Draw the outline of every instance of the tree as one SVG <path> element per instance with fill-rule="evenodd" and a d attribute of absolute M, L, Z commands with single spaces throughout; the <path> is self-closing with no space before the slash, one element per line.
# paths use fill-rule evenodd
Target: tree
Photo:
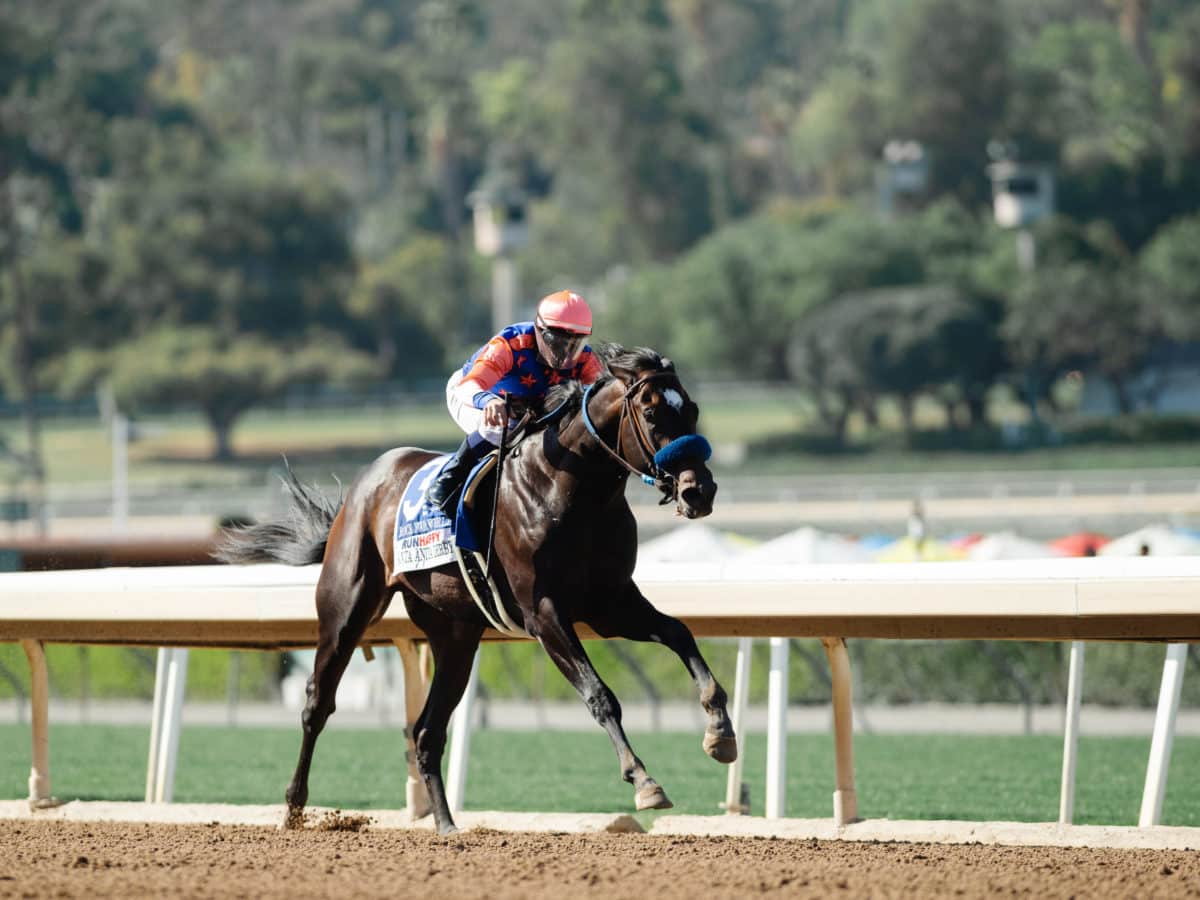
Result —
<path fill-rule="evenodd" d="M 431 164 L 441 204 L 440 225 L 450 242 L 453 291 L 449 299 L 453 304 L 467 295 L 469 283 L 468 265 L 461 239 L 466 220 L 465 199 L 478 171 L 471 163 L 481 160 L 486 150 L 476 128 L 474 99 L 470 79 L 474 54 L 483 42 L 486 32 L 483 11 L 474 0 L 427 0 L 418 7 L 416 25 L 420 78 L 426 107 L 425 158 Z"/>
<path fill-rule="evenodd" d="M 699 152 L 709 137 L 709 123 L 688 103 L 680 74 L 671 23 L 663 0 L 627 0 L 612 4 L 588 1 L 580 4 L 567 32 L 550 51 L 547 78 L 559 88 L 551 101 L 553 166 L 561 172 L 582 171 L 591 179 L 602 179 L 609 196 L 619 199 L 624 218 L 632 230 L 622 250 L 625 258 L 640 261 L 665 259 L 690 245 L 710 229 L 708 179 Z"/>
<path fill-rule="evenodd" d="M 640 334 L 662 334 L 672 355 L 698 369 L 729 375 L 785 381 L 795 376 L 789 355 L 797 323 L 809 312 L 845 293 L 884 285 L 911 284 L 923 280 L 923 270 L 911 229 L 899 227 L 852 208 L 835 211 L 788 211 L 763 214 L 726 227 L 702 242 L 669 267 L 656 267 L 643 278 L 639 275 L 617 293 L 607 320 L 628 329 L 636 322 Z"/>
<path fill-rule="evenodd" d="M 1163 312 L 1168 333 L 1176 341 L 1187 342 L 1200 340 L 1200 214 L 1177 219 L 1157 232 L 1154 238 L 1141 254 L 1139 267 L 1149 278 L 1154 301 Z"/>
<path fill-rule="evenodd" d="M 1040 125 L 1053 130 L 1053 139 L 1068 170 L 1110 160 L 1127 168 L 1162 145 L 1162 132 L 1157 123 L 1154 81 L 1113 25 L 1093 19 L 1081 19 L 1074 22 L 1048 25 L 1021 57 L 1021 75 L 1028 89 L 1040 91 Z"/>
<path fill-rule="evenodd" d="M 646 267 L 613 295 L 600 325 L 615 337 L 637 343 L 652 343 L 689 368 L 753 378 L 785 379 L 788 371 L 783 357 L 787 348 L 792 317 L 788 312 L 797 275 L 793 268 L 797 255 L 789 251 L 788 243 L 793 231 L 766 216 L 728 227 L 698 245 L 673 265 Z"/>
<path fill-rule="evenodd" d="M 875 398 L 867 393 L 868 379 L 862 363 L 873 355 L 877 335 L 859 326 L 872 324 L 862 318 L 863 305 L 844 303 L 833 303 L 815 311 L 805 318 L 790 350 L 791 365 L 799 384 L 806 389 L 813 400 L 820 421 L 838 447 L 846 447 L 850 418 L 856 410 L 873 411 Z"/>
<path fill-rule="evenodd" d="M 21 288 L 36 301 L 29 304 L 26 344 L 27 366 L 24 375 L 17 346 L 19 336 L 16 328 L 0 329 L 0 382 L 9 391 L 19 395 L 22 377 L 31 377 L 34 392 L 40 394 L 63 391 L 62 372 L 73 354 L 110 346 L 129 333 L 130 321 L 127 310 L 107 288 L 108 264 L 100 251 L 79 238 L 70 236 L 47 237 L 39 242 L 21 265 Z M 10 287 L 0 286 L 0 295 L 9 309 Z"/>
<path fill-rule="evenodd" d="M 1171 31 L 1167 52 L 1167 74 L 1163 91 L 1168 119 L 1178 154 L 1182 157 L 1193 161 L 1200 157 L 1200 9 L 1193 8 L 1182 16 Z"/>
<path fill-rule="evenodd" d="M 1109 221 L 1129 251 L 1138 251 L 1162 224 L 1179 215 L 1194 211 L 1200 203 L 1200 179 L 1195 166 L 1186 164 L 1186 121 L 1190 108 L 1183 79 L 1169 79 L 1160 92 L 1156 70 L 1140 59 L 1137 43 L 1122 36 L 1115 24 L 1090 17 L 1048 25 L 1020 53 L 1017 80 L 1009 110 L 1010 128 L 1023 158 L 1059 162 L 1056 198 L 1060 212 L 1080 222 Z M 1129 0 L 1127 7 L 1138 7 L 1138 0 Z M 1186 43 L 1183 32 L 1173 37 Z"/>
<path fill-rule="evenodd" d="M 36 403 L 46 342 L 39 330 L 42 298 L 31 286 L 26 260 L 41 247 L 57 240 L 62 233 L 78 234 L 84 229 L 90 190 L 110 169 L 113 159 L 110 129 L 122 122 L 156 114 L 159 110 L 147 87 L 154 56 L 137 11 L 113 3 L 97 3 L 79 11 L 69 5 L 25 3 L 0 15 L 0 189 L 0 260 L 5 276 L 0 296 L 0 343 L 7 345 L 11 380 L 19 386 L 26 437 L 22 459 L 36 495 L 42 495 L 45 476 Z"/>
<path fill-rule="evenodd" d="M 792 128 L 791 141 L 800 178 L 832 196 L 849 196 L 871 187 L 879 153 L 889 136 L 886 103 L 877 81 L 859 67 L 843 66 L 833 70 L 809 98 Z"/>
<path fill-rule="evenodd" d="M 788 245 L 796 232 L 768 219 L 758 219 L 723 231 L 701 244 L 676 266 L 668 289 L 673 314 L 666 324 L 681 356 L 700 366 L 719 369 L 736 376 L 782 381 L 789 379 L 787 356 L 796 305 L 805 301 L 796 293 L 801 270 Z"/>
<path fill-rule="evenodd" d="M 315 326 L 343 332 L 350 326 L 343 300 L 353 274 L 353 260 L 346 231 L 347 199 L 335 186 L 318 177 L 290 178 L 261 173 L 215 172 L 209 179 L 161 179 L 149 189 L 121 199 L 127 213 L 115 228 L 118 288 L 136 311 L 136 322 L 143 328 L 166 323 L 214 325 L 230 335 L 241 332 L 291 337 Z"/>
<path fill-rule="evenodd" d="M 1032 410 L 1040 400 L 1050 401 L 1050 390 L 1056 380 L 1071 370 L 1090 368 L 1112 385 L 1122 412 L 1130 413 L 1138 404 L 1130 389 L 1130 379 L 1144 370 L 1152 352 L 1164 338 L 1162 318 L 1154 303 L 1138 287 L 1134 275 L 1125 269 L 1075 262 L 1043 265 L 1020 282 L 1010 296 L 1001 330 L 1020 380 L 1018 384 Z"/>
<path fill-rule="evenodd" d="M 1133 413 L 1143 405 L 1153 409 L 1158 395 L 1165 389 L 1169 376 L 1167 361 L 1161 357 L 1167 333 L 1163 309 L 1141 279 L 1134 266 L 1127 266 L 1106 274 L 1095 284 L 1090 304 L 1092 321 L 1087 333 L 1090 339 L 1088 360 L 1093 370 L 1108 382 L 1117 400 L 1120 411 L 1125 414 Z M 1136 394 L 1133 386 L 1140 376 L 1152 376 Z"/>
<path fill-rule="evenodd" d="M 882 344 L 882 371 L 873 371 L 876 392 L 898 396 L 906 432 L 911 436 L 915 428 L 915 400 L 920 393 L 934 396 L 944 404 L 950 428 L 957 428 L 958 406 L 964 407 L 969 428 L 985 425 L 987 391 L 1006 370 L 1007 358 L 996 328 L 999 311 L 985 298 L 971 297 L 948 285 L 934 283 L 916 287 L 884 288 L 872 292 L 875 321 L 888 329 Z"/>
<path fill-rule="evenodd" d="M 906 435 L 911 438 L 915 430 L 915 403 L 921 394 L 939 395 L 946 407 L 951 426 L 955 424 L 955 407 L 961 402 L 966 404 L 970 425 L 982 424 L 985 392 L 1002 367 L 1003 355 L 988 306 L 947 285 L 885 287 L 843 295 L 804 319 L 793 351 L 795 368 L 802 382 L 814 395 L 821 418 L 839 443 L 844 443 L 849 416 L 857 408 L 873 419 L 878 398 L 893 396 L 898 402 Z"/>
<path fill-rule="evenodd" d="M 449 267 L 450 253 L 444 240 L 430 235 L 415 237 L 378 264 L 365 266 L 358 278 L 349 303 L 350 309 L 365 326 L 366 336 L 374 349 L 381 372 L 394 376 L 408 377 L 442 372 L 450 351 L 458 349 L 452 333 L 447 333 L 439 308 L 453 288 Z"/>
<path fill-rule="evenodd" d="M 718 0 L 668 0 L 668 6 L 680 37 L 679 67 L 686 91 L 697 109 L 704 115 L 707 134 L 701 160 L 708 178 L 709 217 L 715 228 L 726 224 L 741 208 L 733 180 L 737 136 L 748 122 L 742 99 L 751 82 L 751 74 L 772 44 L 771 25 L 779 25 L 780 11 L 770 2 L 723 3 Z"/>
<path fill-rule="evenodd" d="M 119 408 L 135 413 L 150 408 L 166 406 L 198 406 L 214 433 L 213 459 L 230 461 L 234 456 L 232 433 L 236 422 L 245 412 L 295 385 L 336 382 L 348 383 L 370 377 L 376 372 L 369 358 L 349 350 L 336 336 L 316 336 L 288 347 L 256 336 L 226 337 L 214 328 L 193 327 L 178 329 L 161 328 L 122 346 L 113 354 L 110 364 L 111 385 Z"/>
<path fill-rule="evenodd" d="M 949 192 L 972 207 L 986 198 L 987 185 L 981 174 L 988 159 L 985 150 L 989 140 L 1002 135 L 1011 81 L 1010 34 L 1002 5 L 984 0 L 911 0 L 904 14 L 892 17 L 881 74 L 891 135 L 921 141 L 931 156 L 930 191 L 935 195 Z"/>

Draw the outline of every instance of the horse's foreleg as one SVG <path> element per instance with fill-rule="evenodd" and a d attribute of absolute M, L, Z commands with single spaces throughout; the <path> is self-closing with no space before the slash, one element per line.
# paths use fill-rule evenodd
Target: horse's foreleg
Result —
<path fill-rule="evenodd" d="M 634 752 L 624 732 L 621 721 L 621 707 L 616 697 L 595 671 L 571 624 L 560 617 L 552 602 L 547 599 L 542 601 L 534 619 L 532 631 L 549 656 L 579 694 L 597 722 L 608 734 L 617 752 L 622 778 L 634 786 L 636 809 L 667 809 L 673 806 L 664 791 L 647 773 L 642 762 Z"/>
<path fill-rule="evenodd" d="M 466 688 L 474 658 L 482 633 L 482 628 L 452 621 L 446 629 L 426 629 L 434 660 L 434 672 L 426 702 L 414 726 L 414 738 L 417 766 L 425 785 L 439 833 L 445 835 L 457 831 L 448 805 L 441 767 L 449 721 Z"/>
<path fill-rule="evenodd" d="M 708 717 L 708 722 L 702 745 L 705 752 L 720 763 L 732 763 L 737 757 L 737 743 L 727 708 L 727 696 L 702 656 L 690 631 L 682 622 L 657 610 L 633 584 L 626 603 L 618 604 L 603 622 L 594 623 L 598 631 L 606 636 L 618 636 L 637 641 L 650 641 L 663 644 L 673 650 L 688 669 L 698 689 L 700 702 Z"/>
<path fill-rule="evenodd" d="M 362 573 L 371 566 L 353 565 L 347 557 L 330 557 L 322 570 L 315 595 L 319 621 L 319 642 L 312 674 L 307 683 L 307 701 L 301 717 L 303 733 L 298 763 L 285 795 L 288 808 L 283 825 L 286 829 L 303 825 L 303 812 L 308 796 L 308 778 L 316 742 L 335 706 L 336 691 L 341 678 L 372 616 L 382 599 L 381 586 L 377 579 Z"/>

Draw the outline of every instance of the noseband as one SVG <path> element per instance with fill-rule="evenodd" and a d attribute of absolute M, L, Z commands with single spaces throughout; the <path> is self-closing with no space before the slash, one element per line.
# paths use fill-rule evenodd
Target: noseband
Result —
<path fill-rule="evenodd" d="M 638 476 L 643 483 L 658 488 L 664 495 L 660 505 L 665 504 L 676 498 L 678 491 L 677 478 L 664 468 L 675 460 L 691 456 L 706 461 L 711 455 L 711 446 L 703 436 L 696 434 L 683 435 L 656 451 L 643 418 L 635 413 L 632 407 L 634 398 L 639 389 L 651 381 L 673 375 L 666 371 L 656 371 L 643 376 L 628 387 L 622 399 L 622 409 L 617 431 L 617 448 L 610 447 L 600 435 L 591 419 L 588 406 L 592 392 L 598 382 L 588 385 L 583 396 L 581 407 L 583 421 L 588 431 L 608 454 L 630 472 Z M 648 471 L 636 467 L 627 461 L 621 452 L 626 419 L 632 421 L 639 451 L 647 465 Z"/>

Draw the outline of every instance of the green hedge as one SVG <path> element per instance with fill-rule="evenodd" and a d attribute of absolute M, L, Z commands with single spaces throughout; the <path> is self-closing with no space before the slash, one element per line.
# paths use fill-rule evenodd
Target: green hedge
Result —
<path fill-rule="evenodd" d="M 94 699 L 149 699 L 153 697 L 156 656 L 153 648 L 51 645 L 46 647 L 51 696 L 76 700 L 85 693 Z M 227 696 L 232 652 L 197 649 L 189 654 L 187 697 L 193 700 L 223 700 Z M 242 700 L 268 700 L 277 696 L 279 675 L 283 662 L 281 653 L 240 652 L 239 693 Z M 13 682 L 18 682 L 22 694 L 27 695 L 29 688 L 28 667 L 22 650 L 16 644 L 0 644 L 0 698 L 12 698 L 16 693 Z"/>
<path fill-rule="evenodd" d="M 897 704 L 934 701 L 972 703 L 1060 703 L 1066 691 L 1066 645 L 1061 643 L 952 641 L 922 642 L 850 640 L 856 696 L 865 701 Z M 92 698 L 152 698 L 155 652 L 151 649 L 49 645 L 47 651 L 52 696 L 77 699 L 86 691 Z M 685 668 L 668 649 L 655 645 L 592 641 L 586 647 L 599 673 L 620 698 L 630 703 L 650 699 L 647 681 L 660 700 L 691 700 L 696 691 Z M 1109 706 L 1153 706 L 1158 694 L 1164 651 L 1162 644 L 1091 643 L 1087 649 L 1085 701 Z M 486 644 L 481 657 L 481 682 L 489 697 L 574 700 L 575 692 L 537 645 L 531 643 Z M 826 703 L 830 695 L 824 652 L 815 640 L 794 641 L 788 694 L 793 703 Z M 220 702 L 227 697 L 232 652 L 194 649 L 189 657 L 188 699 Z M 289 660 L 280 653 L 241 652 L 238 689 L 242 701 L 270 700 L 278 696 L 278 685 Z M 3 643 L 0 647 L 0 699 L 15 696 L 14 679 L 26 695 L 29 673 L 20 647 Z M 701 640 L 702 651 L 727 691 L 732 689 L 736 644 L 729 640 Z M 755 641 L 750 702 L 765 702 L 769 650 L 766 641 Z M 1184 704 L 1200 705 L 1200 679 L 1184 679 Z M 626 653 L 642 673 L 641 679 L 621 656 Z M 396 653 L 390 647 L 377 653 Z"/>

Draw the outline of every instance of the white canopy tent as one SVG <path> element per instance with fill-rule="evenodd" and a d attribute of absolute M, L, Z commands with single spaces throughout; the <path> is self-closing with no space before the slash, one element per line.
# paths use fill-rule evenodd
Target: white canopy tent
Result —
<path fill-rule="evenodd" d="M 703 562 L 721 560 L 736 556 L 754 545 L 753 540 L 728 532 L 724 532 L 702 523 L 689 523 L 639 545 L 637 558 L 641 562 L 669 563 Z"/>
<path fill-rule="evenodd" d="M 759 545 L 739 556 L 739 561 L 756 562 L 767 564 L 843 563 L 868 562 L 873 559 L 873 552 L 854 541 L 841 535 L 805 526 Z"/>
<path fill-rule="evenodd" d="M 1200 540 L 1189 535 L 1176 531 L 1165 524 L 1154 524 L 1139 529 L 1117 538 L 1105 545 L 1098 551 L 1100 556 L 1185 556 L 1200 555 Z"/>
<path fill-rule="evenodd" d="M 1005 531 L 987 535 L 968 548 L 968 559 L 981 561 L 998 560 L 1036 559 L 1057 557 L 1062 555 L 1046 544 L 1030 539 L 1011 531 Z"/>

